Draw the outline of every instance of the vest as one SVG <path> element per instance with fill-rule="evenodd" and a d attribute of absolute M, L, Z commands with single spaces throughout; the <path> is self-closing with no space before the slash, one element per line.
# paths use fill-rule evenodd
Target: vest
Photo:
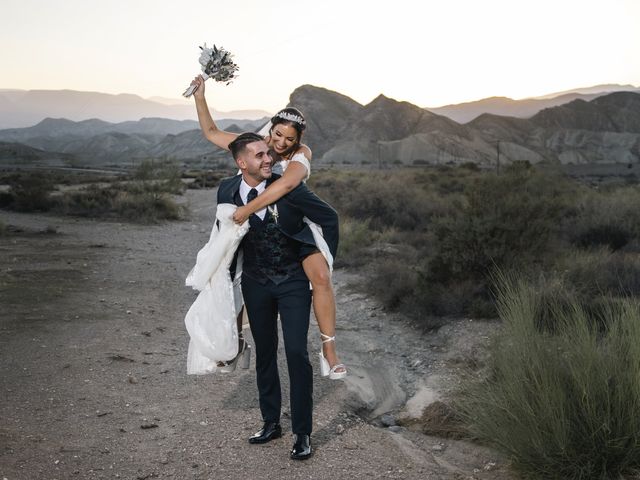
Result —
<path fill-rule="evenodd" d="M 243 252 L 243 274 L 263 284 L 270 280 L 277 285 L 289 279 L 306 279 L 300 258 L 300 243 L 288 237 L 281 231 L 272 215 L 267 208 L 264 221 L 254 214 L 249 219 L 251 227 L 243 239 L 241 245 Z"/>

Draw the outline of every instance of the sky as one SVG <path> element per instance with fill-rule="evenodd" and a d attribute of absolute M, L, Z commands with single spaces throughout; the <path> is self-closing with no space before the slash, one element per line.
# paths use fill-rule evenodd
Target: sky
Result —
<path fill-rule="evenodd" d="M 291 91 L 306 83 L 343 93 L 364 105 L 381 94 L 425 108 L 495 96 L 505 96 L 518 99 L 604 83 L 640 84 L 640 0 L 288 0 L 275 1 L 237 0 L 189 0 L 185 2 L 155 0 L 2 0 L 0 27 L 0 88 L 33 89 L 67 89 L 113 93 L 133 93 L 146 98 L 157 96 L 177 99 L 200 69 L 198 45 L 214 43 L 230 51 L 240 68 L 238 77 L 230 86 L 207 81 L 207 103 L 216 110 L 262 109 L 273 113 L 287 104 Z"/>

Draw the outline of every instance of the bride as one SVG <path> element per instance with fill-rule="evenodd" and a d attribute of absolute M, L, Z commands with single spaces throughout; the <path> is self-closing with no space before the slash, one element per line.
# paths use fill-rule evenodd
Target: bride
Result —
<path fill-rule="evenodd" d="M 280 111 L 272 118 L 265 135 L 265 139 L 275 158 L 274 172 L 282 171 L 282 177 L 274 182 L 259 196 L 244 206 L 238 207 L 233 216 L 233 220 L 240 225 L 246 221 L 250 215 L 274 203 L 309 178 L 312 153 L 308 146 L 301 143 L 302 134 L 306 127 L 306 122 L 301 112 L 294 108 L 290 107 Z M 331 281 L 331 268 L 334 261 L 327 249 L 323 249 L 321 245 L 325 244 L 318 226 L 309 222 L 319 250 L 310 246 L 303 246 L 301 254 L 303 268 L 312 286 L 314 312 L 317 320 L 322 343 L 322 348 L 319 354 L 321 371 L 322 376 L 327 376 L 331 379 L 341 379 L 348 373 L 345 365 L 339 362 L 335 346 L 336 304 Z M 191 84 L 198 86 L 194 95 L 199 122 L 204 135 L 210 142 L 221 148 L 229 150 L 228 145 L 236 138 L 238 134 L 218 129 L 210 114 L 205 97 L 205 82 L 201 76 L 197 76 Z M 232 362 L 233 368 L 246 347 L 246 343 L 241 338 L 240 353 Z"/>

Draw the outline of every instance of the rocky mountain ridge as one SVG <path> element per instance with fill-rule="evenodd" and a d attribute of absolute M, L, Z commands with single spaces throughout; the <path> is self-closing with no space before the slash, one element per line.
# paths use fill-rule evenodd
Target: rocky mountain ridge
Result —
<path fill-rule="evenodd" d="M 144 118 L 139 121 L 130 121 L 114 123 L 93 119 L 76 122 L 70 120 L 47 118 L 32 127 L 0 130 L 0 142 L 19 144 L 44 151 L 64 153 L 67 160 L 77 164 L 85 163 L 92 164 L 120 163 L 129 164 L 141 159 L 154 158 L 166 158 L 178 160 L 202 158 L 204 156 L 224 156 L 224 152 L 213 145 L 204 138 L 197 122 L 189 120 L 178 121 L 160 118 Z M 239 132 L 257 130 L 267 122 L 267 117 L 256 120 L 242 120 L 224 119 L 216 121 L 219 127 L 227 130 Z"/>
<path fill-rule="evenodd" d="M 290 94 L 290 104 L 302 110 L 308 121 L 303 141 L 312 147 L 314 154 L 313 162 L 320 165 L 367 165 L 385 167 L 454 164 L 469 162 L 485 165 L 495 164 L 499 153 L 501 163 L 517 161 L 560 163 L 638 163 L 640 159 L 640 92 L 614 92 L 588 101 L 577 99 L 565 104 L 544 109 L 528 119 L 503 116 L 485 113 L 465 125 L 406 102 L 402 102 L 380 95 L 365 106 L 339 93 L 311 85 L 303 85 Z M 81 122 L 47 119 L 32 128 L 0 130 L 0 141 L 25 144 L 33 148 L 73 155 L 80 160 L 94 163 L 129 164 L 144 158 L 159 158 L 189 162 L 196 161 L 205 164 L 210 161 L 232 163 L 229 156 L 206 141 L 197 127 L 187 130 L 194 124 L 163 119 L 152 119 L 114 124 L 95 119 Z M 258 130 L 264 121 L 248 122 L 233 126 L 219 121 L 221 128 L 237 131 Z"/>
<path fill-rule="evenodd" d="M 290 104 L 298 107 L 313 121 L 305 135 L 316 154 L 313 161 L 329 164 L 416 165 L 472 162 L 482 164 L 495 163 L 499 148 L 501 162 L 516 161 L 574 163 L 637 163 L 640 159 L 638 153 L 640 141 L 640 92 L 617 92 L 598 97 L 588 102 L 578 99 L 563 105 L 545 109 L 528 119 L 485 114 L 466 124 L 460 124 L 444 116 L 430 112 L 405 102 L 399 102 L 380 95 L 367 105 L 349 104 L 350 114 L 346 115 L 343 110 L 332 106 L 344 104 L 343 98 L 317 86 L 305 85 L 292 92 Z M 329 133 L 321 126 L 332 123 L 340 126 Z M 315 108 L 319 97 L 328 99 L 320 110 Z"/>

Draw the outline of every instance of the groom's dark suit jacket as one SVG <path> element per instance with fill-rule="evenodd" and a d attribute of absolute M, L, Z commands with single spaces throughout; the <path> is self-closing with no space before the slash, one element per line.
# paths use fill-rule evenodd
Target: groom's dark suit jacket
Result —
<path fill-rule="evenodd" d="M 338 217 L 334 209 L 311 192 L 305 184 L 301 183 L 300 185 L 276 202 L 278 213 L 278 227 L 286 236 L 306 245 L 316 245 L 310 227 L 302 220 L 305 216 L 322 228 L 324 238 L 334 259 L 336 258 L 339 234 Z M 218 189 L 217 198 L 218 204 L 223 203 L 237 204 L 242 174 L 223 179 Z M 281 176 L 274 174 L 267 181 L 267 187 Z"/>

